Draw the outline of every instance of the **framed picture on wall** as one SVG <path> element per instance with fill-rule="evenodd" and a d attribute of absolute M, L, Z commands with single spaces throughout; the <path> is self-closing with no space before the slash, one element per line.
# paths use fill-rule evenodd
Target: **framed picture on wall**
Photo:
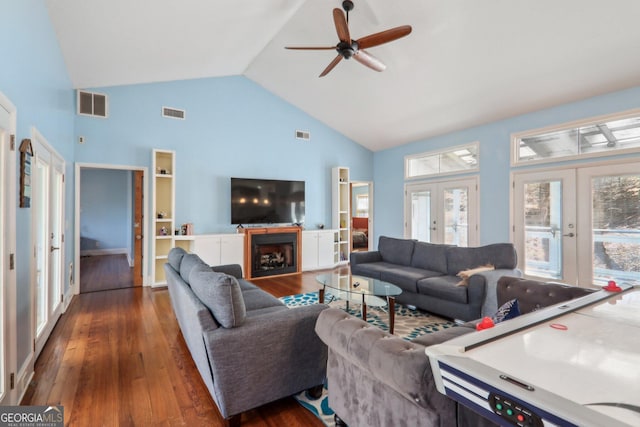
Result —
<path fill-rule="evenodd" d="M 20 191 L 19 204 L 21 208 L 29 208 L 31 199 L 31 160 L 33 156 L 33 151 L 30 139 L 23 139 L 20 146 Z"/>

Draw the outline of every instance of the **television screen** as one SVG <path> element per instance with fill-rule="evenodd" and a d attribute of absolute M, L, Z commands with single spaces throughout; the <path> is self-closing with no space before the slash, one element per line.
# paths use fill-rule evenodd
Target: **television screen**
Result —
<path fill-rule="evenodd" d="M 236 178 L 231 177 L 231 224 L 270 224 L 303 223 L 305 214 L 305 181 L 300 181 Z"/>

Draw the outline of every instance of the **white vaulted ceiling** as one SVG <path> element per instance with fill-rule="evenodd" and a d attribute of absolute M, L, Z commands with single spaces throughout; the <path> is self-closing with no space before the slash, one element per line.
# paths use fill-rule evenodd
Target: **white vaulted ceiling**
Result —
<path fill-rule="evenodd" d="M 342 5 L 340 0 L 45 0 L 74 87 L 83 88 L 234 75 L 243 75 L 360 144 L 374 151 L 596 95 L 640 85 L 640 0 L 404 0 L 354 0 L 355 8 L 350 15 L 350 29 L 353 39 L 400 25 L 409 24 L 414 30 L 408 37 L 367 50 L 387 65 L 385 72 L 377 73 L 352 60 L 341 62 L 327 77 L 317 77 L 336 55 L 334 51 L 285 51 L 284 46 L 331 46 L 338 43 L 331 10 Z"/>

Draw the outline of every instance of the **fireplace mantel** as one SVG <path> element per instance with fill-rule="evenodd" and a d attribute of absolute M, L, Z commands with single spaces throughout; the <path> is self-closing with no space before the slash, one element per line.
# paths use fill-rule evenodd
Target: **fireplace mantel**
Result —
<path fill-rule="evenodd" d="M 253 236 L 260 235 L 274 235 L 274 237 L 279 234 L 295 234 L 295 248 L 294 252 L 295 262 L 295 266 L 294 271 L 289 271 L 283 274 L 270 274 L 269 277 L 277 275 L 283 275 L 296 274 L 302 272 L 302 262 L 301 227 L 297 226 L 285 226 L 281 227 L 254 227 L 244 228 L 243 231 L 246 236 L 244 240 L 245 244 L 244 253 L 244 273 L 247 279 L 255 278 L 253 266 L 255 255 L 253 252 Z"/>

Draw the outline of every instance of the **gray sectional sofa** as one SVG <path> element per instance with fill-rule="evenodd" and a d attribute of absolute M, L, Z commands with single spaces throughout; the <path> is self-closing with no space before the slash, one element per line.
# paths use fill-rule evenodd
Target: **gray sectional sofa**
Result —
<path fill-rule="evenodd" d="M 267 403 L 309 389 L 321 394 L 326 372 L 327 348 L 313 330 L 319 314 L 328 307 L 322 303 L 289 309 L 276 298 L 243 279 L 241 267 L 237 265 L 209 267 L 196 254 L 188 254 L 180 248 L 174 248 L 169 253 L 168 262 L 164 267 L 172 306 L 183 336 L 198 370 L 215 403 L 229 426 L 239 426 L 241 413 Z"/>
<path fill-rule="evenodd" d="M 315 330 L 329 348 L 328 365 L 328 377 L 329 405 L 340 419 L 350 427 L 375 427 L 398 426 L 427 427 L 475 427 L 494 426 L 496 425 L 438 392 L 435 386 L 430 364 L 425 352 L 426 346 L 438 344 L 468 333 L 475 333 L 475 321 L 419 337 L 409 341 L 390 334 L 339 309 L 331 308 L 320 313 Z M 586 295 L 593 290 L 503 276 L 497 284 L 497 300 L 500 305 L 515 298 L 522 314 Z"/>
<path fill-rule="evenodd" d="M 400 303 L 414 306 L 423 310 L 449 318 L 467 321 L 478 318 L 497 309 L 495 294 L 495 286 L 499 277 L 506 276 L 521 277 L 521 271 L 517 269 L 517 258 L 514 246 L 509 243 L 492 244 L 480 247 L 461 247 L 423 242 L 407 239 L 400 239 L 380 236 L 377 251 L 350 253 L 350 273 L 384 280 L 398 286 L 404 291 L 395 299 Z M 457 286 L 462 279 L 456 275 L 461 271 L 475 268 L 491 263 L 496 269 L 470 276 L 467 286 Z"/>

